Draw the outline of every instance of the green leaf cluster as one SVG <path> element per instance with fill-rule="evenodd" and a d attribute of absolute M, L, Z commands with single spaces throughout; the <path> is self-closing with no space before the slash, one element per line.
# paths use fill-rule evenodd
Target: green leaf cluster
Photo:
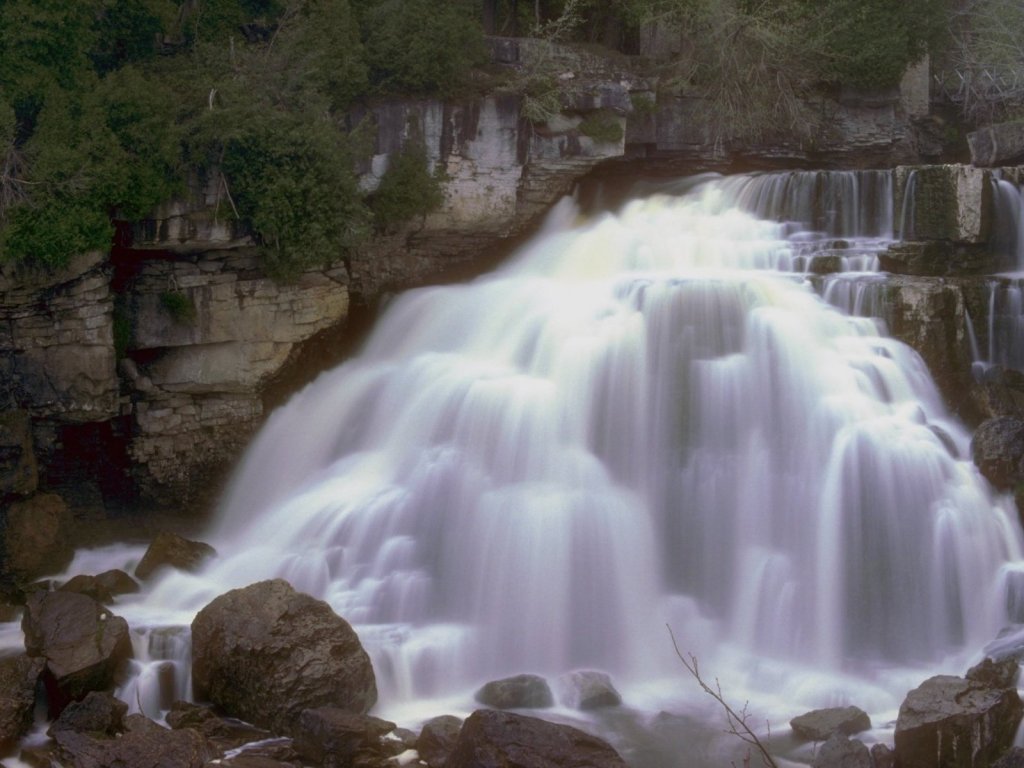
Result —
<path fill-rule="evenodd" d="M 371 197 L 369 202 L 378 228 L 386 230 L 436 210 L 444 201 L 444 178 L 442 174 L 430 171 L 426 152 L 422 144 L 411 139 L 400 153 L 393 157 L 377 189 Z"/>

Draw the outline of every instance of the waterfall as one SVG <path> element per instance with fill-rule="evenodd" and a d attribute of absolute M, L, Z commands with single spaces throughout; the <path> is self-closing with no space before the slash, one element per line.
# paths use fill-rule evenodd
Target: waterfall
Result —
<path fill-rule="evenodd" d="M 1005 179 L 993 178 L 993 194 L 994 204 L 993 243 L 997 256 L 1007 263 L 1012 271 L 1024 272 L 1024 238 L 1021 234 L 1021 225 L 1024 218 L 1024 197 L 1019 186 Z"/>
<path fill-rule="evenodd" d="M 384 714 L 421 699 L 463 697 L 482 681 L 521 671 L 555 675 L 580 667 L 604 669 L 640 702 L 645 690 L 684 689 L 664 624 L 742 699 L 779 696 L 778 717 L 793 717 L 796 707 L 850 702 L 889 711 L 922 671 L 960 665 L 1007 623 L 1007 605 L 1018 605 L 1022 548 L 1010 500 L 994 494 L 968 460 L 969 434 L 947 412 L 918 354 L 882 334 L 872 315 L 876 281 L 831 280 L 822 299 L 802 272 L 800 257 L 812 236 L 887 241 L 893 230 L 889 174 L 793 174 L 702 180 L 683 195 L 657 194 L 574 228 L 565 212 L 503 269 L 469 284 L 409 291 L 392 303 L 360 356 L 324 374 L 272 415 L 244 458 L 208 537 L 220 556 L 199 574 L 168 574 L 152 590 L 117 607 L 134 627 L 183 626 L 209 600 L 231 588 L 278 576 L 328 602 L 355 626 L 375 662 Z M 170 647 L 180 636 L 147 631 Z"/>

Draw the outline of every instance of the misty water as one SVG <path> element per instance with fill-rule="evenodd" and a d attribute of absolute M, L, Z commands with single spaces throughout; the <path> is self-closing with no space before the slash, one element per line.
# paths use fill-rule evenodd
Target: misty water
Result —
<path fill-rule="evenodd" d="M 174 663 L 174 697 L 189 697 L 187 625 L 200 608 L 227 590 L 277 576 L 325 601 L 355 626 L 374 663 L 381 697 L 374 713 L 411 727 L 434 715 L 473 711 L 473 691 L 487 680 L 526 671 L 556 679 L 572 669 L 608 672 L 624 697 L 623 708 L 588 716 L 564 706 L 538 713 L 604 734 L 636 765 L 727 765 L 737 749 L 718 710 L 680 666 L 666 627 L 737 705 L 747 700 L 756 728 L 783 734 L 790 718 L 816 707 L 855 704 L 869 711 L 877 728 L 865 738 L 891 742 L 891 726 L 905 692 L 935 672 L 962 674 L 1004 627 L 1019 621 L 1022 543 L 1012 499 L 995 494 L 969 461 L 969 432 L 951 417 L 919 355 L 891 337 L 864 306 L 864 286 L 878 281 L 876 254 L 894 238 L 891 174 L 871 172 L 693 178 L 584 221 L 568 199 L 552 212 L 543 230 L 501 269 L 468 284 L 409 291 L 389 307 L 360 355 L 321 376 L 272 415 L 248 451 L 205 539 L 220 555 L 201 574 L 167 574 L 141 595 L 121 597 L 114 608 L 136 631 L 136 675 L 118 695 L 154 717 L 168 704 L 167 659 Z M 68 573 L 132 566 L 142 548 L 110 547 L 80 554 Z M 806 272 L 821 258 L 835 259 L 846 272 L 815 282 Z"/>

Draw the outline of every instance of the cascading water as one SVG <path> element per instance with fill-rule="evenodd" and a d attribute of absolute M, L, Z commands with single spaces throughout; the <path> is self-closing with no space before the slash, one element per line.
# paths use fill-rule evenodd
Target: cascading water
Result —
<path fill-rule="evenodd" d="M 1008 500 L 994 495 L 966 458 L 969 435 L 950 419 L 919 356 L 880 334 L 874 321 L 843 313 L 814 293 L 798 258 L 809 238 L 800 207 L 817 205 L 801 174 L 704 181 L 683 197 L 657 195 L 575 229 L 548 230 L 498 273 L 467 285 L 411 291 L 393 303 L 361 356 L 322 376 L 273 415 L 247 454 L 209 539 L 220 556 L 200 575 L 170 574 L 145 595 L 117 606 L 133 627 L 185 626 L 200 607 L 230 588 L 277 576 L 326 601 L 355 625 L 376 666 L 384 715 L 426 698 L 470 708 L 469 691 L 486 679 L 524 671 L 555 675 L 581 666 L 609 671 L 633 705 L 656 710 L 688 695 L 665 630 L 666 622 L 739 699 L 749 698 L 782 721 L 810 707 L 849 702 L 892 713 L 905 690 L 945 663 L 954 673 L 1004 625 L 1023 550 Z M 881 201 L 875 213 L 836 212 L 825 235 L 881 242 L 892 233 L 892 212 Z M 140 676 L 126 701 L 159 701 Z"/>

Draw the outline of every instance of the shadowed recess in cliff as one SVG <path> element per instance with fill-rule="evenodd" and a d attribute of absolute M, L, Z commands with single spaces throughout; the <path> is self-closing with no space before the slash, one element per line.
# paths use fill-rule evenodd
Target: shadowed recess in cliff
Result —
<path fill-rule="evenodd" d="M 994 495 L 969 462 L 967 432 L 949 417 L 920 358 L 908 347 L 879 335 L 875 320 L 848 316 L 818 297 L 801 270 L 800 250 L 817 237 L 883 242 L 892 218 L 858 216 L 832 233 L 813 233 L 797 214 L 772 222 L 746 212 L 755 181 L 704 179 L 683 196 L 657 195 L 573 228 L 570 207 L 502 270 L 468 285 L 412 290 L 385 312 L 362 355 L 322 376 L 275 413 L 244 459 L 210 539 L 222 556 L 201 575 L 171 575 L 125 614 L 134 626 L 185 623 L 197 609 L 229 588 L 278 575 L 328 602 L 356 626 L 376 665 L 384 710 L 418 699 L 458 695 L 485 679 L 523 671 L 557 674 L 579 667 L 603 668 L 634 688 L 679 671 L 663 632 L 669 622 L 708 663 L 733 670 L 749 690 L 823 706 L 860 695 L 863 707 L 895 708 L 907 678 L 897 672 L 965 658 L 987 643 L 1006 621 L 1005 571 L 1018 569 L 1022 545 L 1006 499 Z M 769 662 L 786 668 L 784 685 L 762 665 Z"/>

